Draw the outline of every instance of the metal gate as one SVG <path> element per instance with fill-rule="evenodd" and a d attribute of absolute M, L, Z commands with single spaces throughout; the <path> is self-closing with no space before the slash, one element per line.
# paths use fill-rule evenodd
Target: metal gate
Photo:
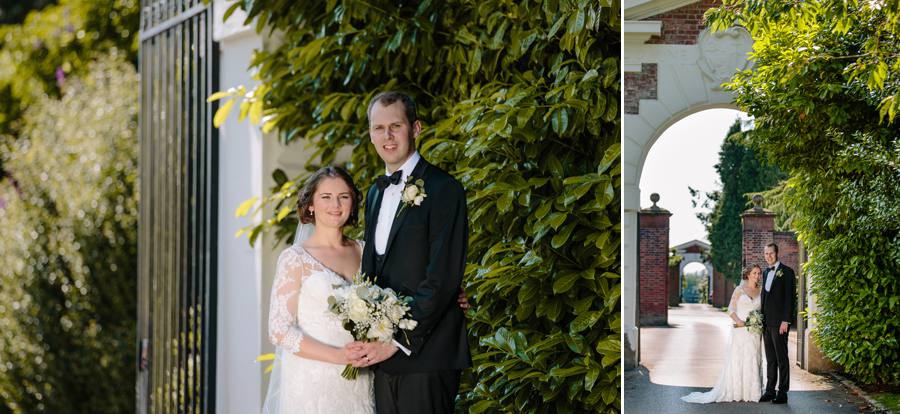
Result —
<path fill-rule="evenodd" d="M 217 137 L 212 124 L 214 105 L 206 102 L 206 97 L 217 89 L 217 46 L 212 40 L 212 7 L 201 0 L 143 0 L 140 33 L 140 186 L 138 344 L 137 413 L 210 413 L 215 411 L 216 259 Z"/>

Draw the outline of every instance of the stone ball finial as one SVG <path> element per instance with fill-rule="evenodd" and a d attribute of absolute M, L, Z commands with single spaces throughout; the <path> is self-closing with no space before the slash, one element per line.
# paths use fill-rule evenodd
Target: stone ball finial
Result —
<path fill-rule="evenodd" d="M 660 197 L 658 193 L 652 193 L 650 197 L 651 202 L 652 200 L 653 206 L 651 206 L 655 208 L 657 207 L 657 203 L 660 199 Z"/>
<path fill-rule="evenodd" d="M 754 209 L 757 210 L 762 210 L 763 196 L 759 194 L 757 194 L 752 197 L 752 201 L 754 204 Z"/>

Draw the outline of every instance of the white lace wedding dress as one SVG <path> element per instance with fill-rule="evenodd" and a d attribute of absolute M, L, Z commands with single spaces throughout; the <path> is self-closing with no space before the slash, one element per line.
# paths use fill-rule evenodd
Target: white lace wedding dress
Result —
<path fill-rule="evenodd" d="M 763 358 L 761 350 L 761 335 L 750 331 L 745 327 L 732 327 L 730 332 L 726 347 L 725 362 L 717 382 L 713 389 L 707 392 L 694 392 L 681 398 L 684 402 L 701 403 L 739 401 L 758 401 L 762 393 Z M 753 298 L 744 292 L 743 284 L 735 289 L 730 302 L 728 312 L 734 312 L 740 320 L 745 320 L 751 311 L 761 309 L 761 296 Z"/>
<path fill-rule="evenodd" d="M 345 285 L 349 283 L 339 275 L 326 267 L 299 245 L 294 245 L 284 250 L 279 257 L 272 291 L 269 321 L 269 337 L 278 349 L 275 368 L 270 379 L 273 383 L 270 387 L 263 413 L 269 414 L 330 413 L 374 413 L 374 394 L 371 371 L 361 368 L 357 380 L 348 380 L 340 376 L 344 366 L 300 357 L 295 355 L 303 346 L 303 338 L 313 338 L 322 343 L 339 347 L 351 342 L 353 338 L 341 325 L 340 321 L 328 309 L 328 297 L 332 295 L 336 285 Z"/>

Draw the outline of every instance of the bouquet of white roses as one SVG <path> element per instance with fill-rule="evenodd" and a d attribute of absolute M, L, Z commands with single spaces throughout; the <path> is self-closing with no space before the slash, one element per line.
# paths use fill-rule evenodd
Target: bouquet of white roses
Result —
<path fill-rule="evenodd" d="M 374 284 L 374 281 L 363 274 L 358 273 L 354 278 L 354 282 L 348 286 L 336 286 L 335 294 L 328 298 L 329 310 L 336 315 L 342 322 L 342 326 L 352 335 L 355 340 L 367 342 L 378 341 L 386 342 L 391 340 L 398 328 L 408 332 L 417 326 L 417 322 L 409 318 L 410 303 L 413 298 L 400 296 L 390 288 L 382 288 Z M 342 373 L 343 377 L 347 379 L 356 379 L 358 374 L 358 368 L 348 364 Z"/>
<path fill-rule="evenodd" d="M 748 331 L 759 334 L 763 333 L 763 315 L 760 310 L 752 310 L 749 314 L 745 322 L 745 326 L 747 327 Z"/>

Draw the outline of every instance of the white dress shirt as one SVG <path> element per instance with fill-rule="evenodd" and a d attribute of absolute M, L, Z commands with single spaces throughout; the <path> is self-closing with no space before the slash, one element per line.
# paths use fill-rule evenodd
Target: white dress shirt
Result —
<path fill-rule="evenodd" d="M 381 197 L 381 203 L 377 218 L 376 227 L 374 236 L 375 252 L 380 255 L 385 254 L 386 249 L 391 227 L 402 197 L 402 191 L 405 185 L 407 179 L 421 158 L 417 151 L 414 151 L 407 161 L 400 168 L 402 174 L 400 183 L 396 184 L 391 184 L 383 190 Z M 392 174 L 389 170 L 386 175 Z"/>
<path fill-rule="evenodd" d="M 421 158 L 416 150 L 410 157 L 400 168 L 402 172 L 400 184 L 391 184 L 383 190 L 381 197 L 381 202 L 374 236 L 375 252 L 381 256 L 385 253 L 389 236 L 393 221 L 402 198 L 402 191 L 405 185 L 406 180 L 414 169 Z M 411 351 L 395 340 L 391 342 L 400 349 L 405 355 L 411 355 Z M 386 169 L 386 174 L 390 175 L 393 173 Z"/>
<path fill-rule="evenodd" d="M 774 280 L 777 269 L 780 265 L 780 262 L 776 262 L 772 267 L 770 271 L 767 274 L 765 284 L 765 289 L 768 293 L 771 289 L 771 287 L 773 280 Z"/>

